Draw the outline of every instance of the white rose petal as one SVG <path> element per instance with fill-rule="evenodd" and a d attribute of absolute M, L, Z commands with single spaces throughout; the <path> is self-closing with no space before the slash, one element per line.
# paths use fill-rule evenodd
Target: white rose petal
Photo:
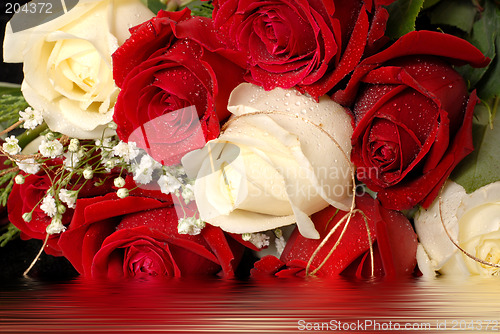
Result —
<path fill-rule="evenodd" d="M 436 200 L 428 210 L 421 210 L 415 217 L 415 228 L 422 246 L 434 269 L 442 274 L 457 275 L 464 275 L 477 274 L 486 276 L 499 274 L 500 270 L 494 267 L 479 263 L 461 252 L 450 240 L 443 228 L 441 220 L 444 222 L 452 238 L 464 251 L 481 260 L 494 264 L 500 264 L 500 182 L 492 183 L 477 190 L 470 194 L 466 194 L 464 188 L 454 182 L 448 181 L 442 193 L 441 216 L 439 209 L 439 200 Z M 427 267 L 425 257 L 417 258 L 419 266 Z"/>
<path fill-rule="evenodd" d="M 139 0 L 80 0 L 76 6 L 66 13 L 51 20 L 28 29 L 18 30 L 16 24 L 24 25 L 33 20 L 33 13 L 20 11 L 7 26 L 4 42 L 4 61 L 9 62 L 24 62 L 24 80 L 22 84 L 22 91 L 27 102 L 37 110 L 41 111 L 44 119 L 51 130 L 78 138 L 96 138 L 101 136 L 112 118 L 114 104 L 118 93 L 112 74 L 111 55 L 129 35 L 128 29 L 154 16 Z M 33 0 L 32 3 L 43 3 L 43 1 Z"/>
<path fill-rule="evenodd" d="M 350 138 L 353 132 L 350 117 L 342 107 L 327 97 L 322 97 L 318 103 L 312 99 L 293 90 L 275 89 L 269 92 L 251 84 L 242 84 L 231 93 L 228 109 L 237 117 L 230 120 L 227 128 L 218 139 L 211 141 L 202 149 L 188 153 L 181 161 L 189 177 L 195 178 L 195 198 L 202 219 L 229 232 L 238 233 L 254 233 L 292 224 L 296 222 L 302 235 L 309 238 L 320 238 L 309 216 L 329 205 L 348 211 L 351 201 L 351 179 L 352 167 L 349 160 L 351 148 Z"/>

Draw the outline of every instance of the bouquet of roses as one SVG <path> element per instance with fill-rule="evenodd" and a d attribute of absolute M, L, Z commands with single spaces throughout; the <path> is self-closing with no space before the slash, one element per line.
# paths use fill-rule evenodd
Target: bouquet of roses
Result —
<path fill-rule="evenodd" d="M 4 61 L 23 63 L 24 77 L 21 87 L 4 88 L 0 103 L 4 130 L 1 204 L 6 207 L 3 243 L 17 236 L 43 240 L 43 252 L 65 257 L 80 274 L 92 278 L 111 277 L 214 275 L 225 277 L 347 276 L 361 278 L 464 273 L 496 274 L 500 265 L 500 184 L 497 113 L 500 89 L 497 83 L 500 9 L 493 0 L 478 1 L 328 0 L 221 0 L 205 1 L 81 0 L 41 18 L 35 24 L 27 23 L 41 3 L 34 0 L 20 8 L 7 26 L 4 43 Z"/>

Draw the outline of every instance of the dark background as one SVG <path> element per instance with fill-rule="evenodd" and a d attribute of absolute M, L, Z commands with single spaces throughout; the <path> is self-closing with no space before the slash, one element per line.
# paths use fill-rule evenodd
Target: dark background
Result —
<path fill-rule="evenodd" d="M 11 18 L 12 14 L 6 14 L 6 2 L 14 3 L 18 3 L 23 4 L 27 2 L 26 0 L 5 0 L 1 2 L 0 16 L 0 34 L 2 42 L 1 50 L 2 56 L 2 61 L 0 65 L 0 82 L 21 83 L 23 78 L 22 69 L 22 64 L 7 64 L 3 63 L 3 42 L 5 31 L 5 27 L 7 23 Z"/>
<path fill-rule="evenodd" d="M 23 273 L 29 266 L 42 246 L 42 241 L 38 240 L 34 240 L 24 241 L 19 238 L 10 242 L 5 246 L 0 248 L 0 282 L 20 279 Z M 63 280 L 75 276 L 76 272 L 65 258 L 49 256 L 43 253 L 40 259 L 35 266 L 30 272 L 29 276 L 35 278 L 43 280 Z M 23 78 L 22 64 L 7 64 L 3 62 L 3 42 L 5 31 L 5 27 L 12 15 L 4 13 L 6 9 L 5 4 L 7 2 L 24 4 L 29 1 L 23 0 L 9 0 L 1 2 L 0 17 L 0 33 L 2 44 L 1 48 L 2 60 L 0 64 L 0 82 L 21 83 Z M 0 216 L 8 215 L 5 210 L 0 210 Z M 0 284 L 0 291 L 2 289 Z"/>

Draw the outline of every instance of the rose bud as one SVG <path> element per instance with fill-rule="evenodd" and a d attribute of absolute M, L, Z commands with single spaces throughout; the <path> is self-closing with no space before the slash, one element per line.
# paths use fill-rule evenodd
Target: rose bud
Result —
<path fill-rule="evenodd" d="M 320 237 L 308 216 L 330 205 L 347 211 L 352 201 L 352 168 L 349 160 L 352 125 L 347 111 L 326 96 L 317 101 L 296 91 L 277 88 L 269 92 L 260 87 L 246 83 L 240 85 L 232 92 L 228 108 L 234 115 L 219 138 L 209 142 L 203 149 L 189 153 L 181 160 L 189 176 L 195 178 L 195 196 L 201 218 L 211 224 L 233 233 L 255 233 L 297 223 L 302 234 L 310 239 Z"/>
<path fill-rule="evenodd" d="M 372 52 L 386 42 L 384 35 L 388 14 L 379 2 L 357 0 L 349 1 L 317 0 L 313 1 L 302 0 L 298 1 L 283 0 L 262 1 L 224 0 L 226 1 L 214 1 L 213 17 L 218 33 L 229 49 L 240 51 L 249 71 L 247 81 L 263 87 L 268 91 L 276 87 L 287 88 L 295 87 L 308 93 L 316 99 L 328 92 L 355 68 L 363 55 Z M 384 4 L 392 2 L 384 0 Z"/>
<path fill-rule="evenodd" d="M 455 166 L 473 150 L 471 129 L 474 107 L 478 100 L 474 91 L 469 98 L 465 81 L 452 67 L 448 61 L 458 64 L 469 63 L 476 66 L 485 66 L 489 61 L 480 51 L 464 40 L 446 34 L 422 31 L 405 35 L 389 48 L 363 61 L 354 73 L 346 89 L 335 94 L 333 99 L 348 105 L 355 97 L 354 111 L 356 124 L 352 139 L 353 147 L 351 158 L 357 169 L 357 177 L 371 189 L 378 192 L 378 197 L 385 207 L 398 210 L 409 209 L 417 204 L 430 205 L 440 188 Z"/>

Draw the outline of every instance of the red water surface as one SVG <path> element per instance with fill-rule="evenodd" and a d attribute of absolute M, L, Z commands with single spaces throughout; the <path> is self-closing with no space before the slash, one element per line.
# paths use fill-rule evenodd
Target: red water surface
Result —
<path fill-rule="evenodd" d="M 267 281 L 235 281 L 191 279 L 170 279 L 139 281 L 98 282 L 79 279 L 62 283 L 24 280 L 2 286 L 0 296 L 0 333 L 212 333 L 331 333 L 338 332 L 361 333 L 405 332 L 440 333 L 455 333 L 462 330 L 471 333 L 500 333 L 500 281 L 496 279 L 471 279 L 455 280 L 443 279 L 423 280 L 354 282 L 339 278 L 335 280 L 274 279 Z"/>

